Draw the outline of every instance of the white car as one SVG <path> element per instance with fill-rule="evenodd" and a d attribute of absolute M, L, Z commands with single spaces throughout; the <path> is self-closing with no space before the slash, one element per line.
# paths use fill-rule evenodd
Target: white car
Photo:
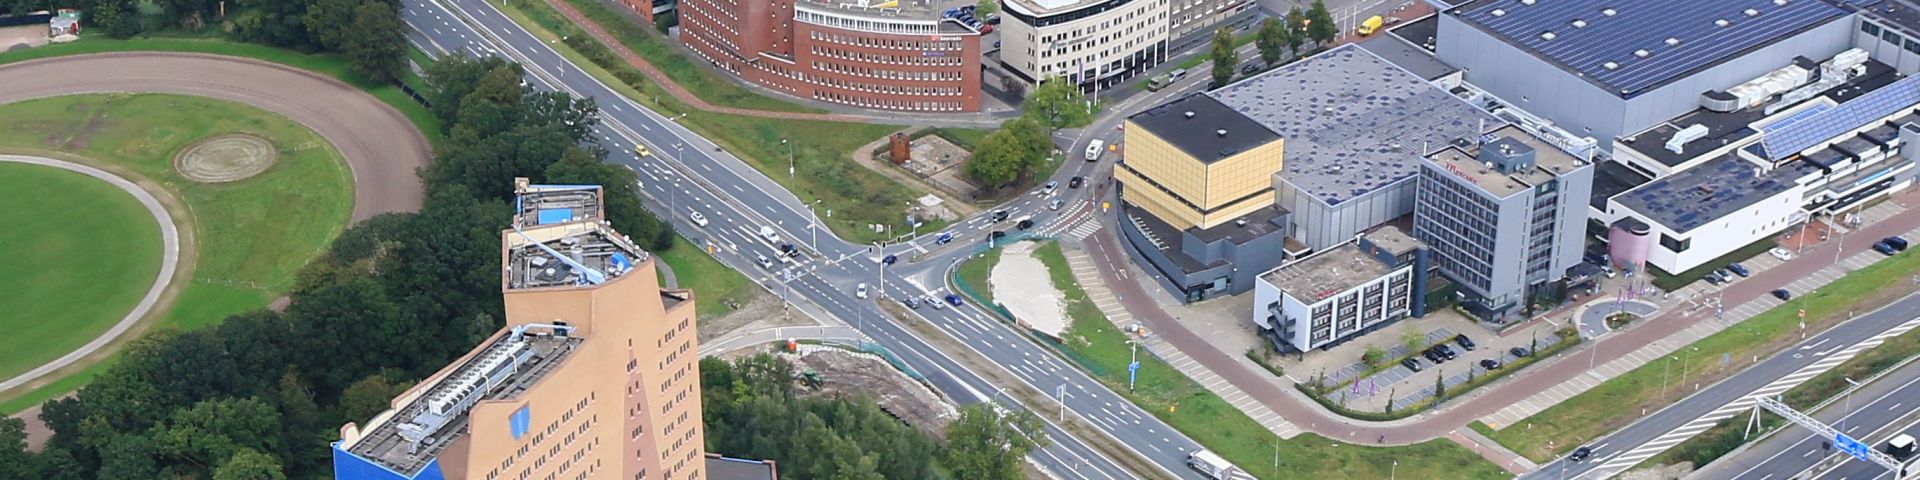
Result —
<path fill-rule="evenodd" d="M 773 261 L 767 257 L 763 254 L 756 254 L 756 260 L 764 269 L 771 270 L 773 269 Z"/>
<path fill-rule="evenodd" d="M 1786 249 L 1780 247 L 1776 247 L 1768 251 L 1770 255 L 1783 261 L 1787 261 L 1793 259 L 1793 253 Z"/>
<path fill-rule="evenodd" d="M 865 283 L 859 283 L 856 288 L 855 294 L 857 298 L 862 299 L 867 299 L 869 296 L 868 289 L 868 285 Z"/>
<path fill-rule="evenodd" d="M 696 211 L 690 211 L 688 219 L 694 224 L 699 227 L 706 227 L 709 223 L 706 217 L 702 214 Z"/>
<path fill-rule="evenodd" d="M 1048 207 L 1049 210 L 1058 210 L 1064 205 L 1064 201 L 1060 199 L 1054 199 L 1049 202 Z"/>

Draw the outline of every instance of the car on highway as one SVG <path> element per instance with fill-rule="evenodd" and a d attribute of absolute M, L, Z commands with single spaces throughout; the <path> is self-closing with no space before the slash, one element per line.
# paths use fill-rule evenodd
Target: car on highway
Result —
<path fill-rule="evenodd" d="M 936 237 L 935 242 L 942 245 L 949 243 L 954 239 L 954 234 L 950 232 L 943 232 Z"/>
<path fill-rule="evenodd" d="M 1792 293 L 1788 290 L 1784 288 L 1779 288 L 1770 292 L 1771 295 L 1779 300 L 1786 301 L 1792 299 Z"/>
<path fill-rule="evenodd" d="M 1776 247 L 1767 252 L 1772 256 L 1783 261 L 1790 261 L 1793 257 L 1793 253 L 1786 249 L 1780 247 Z"/>
<path fill-rule="evenodd" d="M 862 299 L 867 299 L 869 296 L 869 291 L 868 286 L 865 282 L 857 284 L 855 294 L 857 298 Z"/>
<path fill-rule="evenodd" d="M 940 300 L 930 295 L 925 298 L 925 303 L 930 306 L 936 310 L 942 310 L 945 308 L 945 304 Z"/>
<path fill-rule="evenodd" d="M 1887 256 L 1891 256 L 1899 253 L 1894 247 L 1883 241 L 1882 242 L 1878 242 L 1872 245 L 1872 249 Z"/>
<path fill-rule="evenodd" d="M 990 240 L 997 240 L 1006 237 L 1006 231 L 996 230 L 989 233 Z"/>
<path fill-rule="evenodd" d="M 770 270 L 773 268 L 773 261 L 763 254 L 755 253 L 757 263 L 765 269 Z"/>
<path fill-rule="evenodd" d="M 1031 229 L 1034 225 L 1034 221 L 1029 218 L 1027 219 L 1023 219 L 1016 222 L 1016 228 L 1023 230 Z"/>
<path fill-rule="evenodd" d="M 995 210 L 990 213 L 991 222 L 998 222 L 1006 220 L 1011 215 L 1010 211 L 1003 209 Z"/>
<path fill-rule="evenodd" d="M 794 245 L 789 243 L 782 243 L 778 247 L 782 256 L 788 258 L 797 257 L 800 253 L 799 249 Z"/>
<path fill-rule="evenodd" d="M 1532 352 L 1525 348 L 1519 347 L 1511 347 L 1508 352 L 1516 357 L 1525 357 L 1530 356 Z"/>
<path fill-rule="evenodd" d="M 1590 458 L 1593 452 L 1591 448 L 1583 446 L 1576 449 L 1567 456 L 1568 460 L 1577 463 L 1583 462 Z"/>
<path fill-rule="evenodd" d="M 1477 348 L 1477 344 L 1463 334 L 1455 336 L 1454 340 L 1459 346 L 1468 351 L 1473 351 Z"/>
<path fill-rule="evenodd" d="M 1424 369 L 1418 360 L 1411 357 L 1409 357 L 1404 359 L 1400 362 L 1404 367 L 1414 372 L 1419 372 Z"/>
<path fill-rule="evenodd" d="M 696 211 L 690 211 L 688 218 L 690 222 L 699 227 L 705 227 L 710 224 L 706 217 L 702 214 Z"/>
<path fill-rule="evenodd" d="M 1502 364 L 1498 360 L 1492 359 L 1484 359 L 1477 363 L 1482 368 L 1486 370 L 1493 370 L 1501 368 Z"/>
<path fill-rule="evenodd" d="M 1883 452 L 1897 460 L 1905 461 L 1916 453 L 1916 438 L 1909 434 L 1902 433 L 1887 441 L 1883 448 Z"/>
<path fill-rule="evenodd" d="M 1086 161 L 1092 162 L 1098 160 L 1103 152 L 1104 147 L 1105 145 L 1103 140 L 1095 139 L 1090 141 L 1089 145 L 1085 152 Z"/>
<path fill-rule="evenodd" d="M 1052 210 L 1059 210 L 1064 204 L 1064 200 L 1058 199 L 1054 199 L 1049 202 L 1047 209 Z"/>
<path fill-rule="evenodd" d="M 884 265 L 892 265 L 898 261 L 897 255 L 892 254 L 888 254 L 881 258 L 878 262 Z"/>
<path fill-rule="evenodd" d="M 1728 265 L 1727 269 L 1741 277 L 1748 277 L 1752 274 L 1751 270 L 1742 264 L 1736 262 Z"/>
<path fill-rule="evenodd" d="M 905 297 L 902 301 L 903 305 L 911 309 L 917 309 L 920 305 L 920 301 L 915 297 L 908 296 L 910 297 Z"/>
<path fill-rule="evenodd" d="M 1085 178 L 1082 176 L 1075 176 L 1070 179 L 1068 183 L 1068 187 L 1076 189 L 1081 187 L 1085 183 Z"/>
<path fill-rule="evenodd" d="M 781 243 L 780 237 L 775 229 L 770 226 L 762 226 L 758 232 L 758 236 L 770 244 L 777 244 Z"/>
<path fill-rule="evenodd" d="M 955 294 L 949 294 L 945 296 L 945 302 L 953 306 L 959 306 L 963 303 L 961 297 Z"/>
<path fill-rule="evenodd" d="M 633 151 L 636 153 L 637 157 L 643 158 L 651 156 L 650 150 L 645 144 L 639 144 L 641 145 L 636 145 Z"/>
<path fill-rule="evenodd" d="M 1891 236 L 1883 239 L 1882 242 L 1886 243 L 1897 251 L 1905 251 L 1909 245 L 1908 241 L 1902 237 L 1898 236 Z"/>

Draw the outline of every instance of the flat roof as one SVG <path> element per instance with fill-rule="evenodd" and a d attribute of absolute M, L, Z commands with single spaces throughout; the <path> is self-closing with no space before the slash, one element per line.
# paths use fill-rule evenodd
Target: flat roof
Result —
<path fill-rule="evenodd" d="M 1774 160 L 1786 159 L 1845 133 L 1897 115 L 1912 114 L 1920 101 L 1920 76 L 1909 76 L 1891 82 L 1880 88 L 1865 92 L 1834 106 L 1804 116 L 1798 121 L 1777 123 L 1763 128 L 1762 145 L 1768 158 Z"/>
<path fill-rule="evenodd" d="M 1458 72 L 1458 69 L 1441 61 L 1430 51 L 1415 45 L 1395 35 L 1383 35 L 1359 42 L 1361 47 L 1425 80 L 1434 80 Z"/>
<path fill-rule="evenodd" d="M 1357 197 L 1408 178 L 1418 171 L 1423 148 L 1437 148 L 1458 138 L 1476 138 L 1481 131 L 1496 129 L 1505 122 L 1440 89 L 1424 79 L 1354 44 L 1346 44 L 1208 93 L 1223 104 L 1265 126 L 1285 139 L 1285 162 L 1280 178 L 1331 205 Z"/>
<path fill-rule="evenodd" d="M 1281 138 L 1264 126 L 1233 110 L 1212 97 L 1197 92 L 1127 117 L 1131 122 L 1166 141 L 1204 164 L 1208 164 L 1274 141 Z"/>
<path fill-rule="evenodd" d="M 1423 50 L 1432 51 L 1429 45 L 1437 41 L 1439 14 L 1432 14 L 1409 22 L 1405 22 L 1401 25 L 1390 28 L 1388 32 L 1393 36 L 1399 37 L 1411 44 L 1420 46 Z"/>
<path fill-rule="evenodd" d="M 1623 98 L 1630 98 L 1797 33 L 1845 16 L 1844 10 L 1821 0 L 1577 0 L 1479 0 L 1451 9 L 1448 14 L 1577 75 Z"/>
<path fill-rule="evenodd" d="M 1630 190 L 1651 181 L 1651 177 L 1640 172 L 1622 163 L 1614 161 L 1601 161 L 1596 167 L 1590 194 L 1590 205 L 1595 208 L 1604 211 L 1607 207 L 1608 200 L 1619 194 Z"/>
<path fill-rule="evenodd" d="M 709 453 L 705 458 L 706 479 L 711 480 L 776 480 L 776 468 L 773 461 L 757 461 L 725 457 Z"/>
<path fill-rule="evenodd" d="M 1781 193 L 1795 186 L 1797 179 L 1819 170 L 1806 162 L 1794 161 L 1763 172 L 1758 164 L 1740 157 L 1734 152 L 1697 166 L 1653 181 L 1613 198 L 1618 203 L 1672 230 L 1686 232 Z"/>
<path fill-rule="evenodd" d="M 1311 304 L 1374 280 L 1394 270 L 1366 254 L 1355 243 L 1349 242 L 1337 247 L 1287 264 L 1261 275 L 1261 279 L 1273 285 L 1283 292 L 1305 303 Z"/>
<path fill-rule="evenodd" d="M 1381 226 L 1373 230 L 1363 233 L 1362 237 L 1377 247 L 1385 250 L 1394 255 L 1403 254 L 1426 245 L 1397 226 L 1389 224 Z"/>
<path fill-rule="evenodd" d="M 1585 162 L 1547 143 L 1518 127 L 1509 125 L 1486 135 L 1495 139 L 1495 143 L 1504 142 L 1517 143 L 1533 151 L 1534 163 L 1533 167 L 1504 172 L 1496 167 L 1487 166 L 1478 158 L 1486 143 L 1455 142 L 1427 157 L 1456 176 L 1467 179 L 1481 190 L 1497 198 L 1504 198 L 1550 181 L 1583 166 Z"/>
<path fill-rule="evenodd" d="M 409 477 L 418 473 L 445 449 L 468 433 L 468 411 L 479 401 L 516 398 L 567 358 L 583 339 L 532 330 L 527 325 L 502 330 L 459 362 L 444 368 L 427 382 L 408 391 L 424 391 L 380 422 L 369 426 L 352 444 L 342 446 L 350 453 Z M 503 372 L 504 377 L 494 378 L 489 375 L 496 370 Z"/>
<path fill-rule="evenodd" d="M 1137 0 L 1006 0 L 1002 2 L 1008 9 L 1021 14 L 1036 17 L 1043 17 L 1080 9 L 1107 4 L 1117 5 Z"/>
<path fill-rule="evenodd" d="M 647 259 L 649 255 L 603 221 L 602 188 L 594 185 L 534 185 L 524 178 L 515 179 L 515 214 L 511 229 L 503 234 L 505 273 L 504 288 L 508 290 L 598 284 L 622 275 Z"/>
<path fill-rule="evenodd" d="M 1677 166 L 1697 157 L 1699 153 L 1708 151 L 1726 144 L 1739 143 L 1761 133 L 1750 126 L 1769 117 L 1765 110 L 1778 104 L 1774 101 L 1759 107 L 1742 109 L 1729 112 L 1719 112 L 1699 108 L 1641 132 L 1623 138 L 1622 143 L 1636 152 L 1666 166 Z M 1840 103 L 1881 88 L 1898 79 L 1899 75 L 1894 68 L 1876 60 L 1868 60 L 1865 65 L 1866 73 L 1828 89 L 1815 96 L 1788 106 L 1795 107 L 1809 102 Z M 1665 147 L 1666 143 L 1682 129 L 1696 124 L 1703 125 L 1709 130 L 1707 136 L 1682 144 L 1683 153 L 1675 153 Z M 1781 108 L 1774 113 L 1784 112 L 1788 108 Z"/>
<path fill-rule="evenodd" d="M 514 222 L 522 227 L 589 221 L 597 221 L 602 217 L 601 187 L 596 185 L 539 185 L 527 183 L 517 183 Z"/>
<path fill-rule="evenodd" d="M 1920 5 L 1916 5 L 1912 0 L 1836 0 L 1842 7 L 1859 12 L 1865 17 L 1880 25 L 1901 31 L 1912 37 L 1920 37 Z"/>
<path fill-rule="evenodd" d="M 958 0 L 797 0 L 796 5 L 840 14 L 887 19 L 895 18 L 909 20 L 939 21 L 942 33 L 964 34 L 977 32 L 956 21 L 944 21 L 943 15 L 946 10 L 968 5 L 977 5 L 976 1 Z M 984 22 L 984 17 L 976 19 Z"/>

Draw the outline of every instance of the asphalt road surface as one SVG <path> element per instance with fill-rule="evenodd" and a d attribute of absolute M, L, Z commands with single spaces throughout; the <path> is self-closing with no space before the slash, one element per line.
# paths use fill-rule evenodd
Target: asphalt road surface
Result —
<path fill-rule="evenodd" d="M 65 56 L 0 66 L 0 103 L 71 94 L 114 92 L 138 92 L 194 95 L 238 102 L 284 115 L 314 130 L 340 151 L 354 175 L 355 199 L 352 220 L 359 221 L 381 213 L 418 210 L 424 191 L 414 170 L 425 166 L 432 155 L 426 139 L 404 115 L 359 89 L 326 76 L 275 64 L 243 58 L 185 53 L 140 52 Z"/>
<path fill-rule="evenodd" d="M 1901 418 L 1910 416 L 1920 404 L 1920 365 L 1910 364 L 1853 392 L 1851 400 L 1836 401 L 1812 415 L 1820 420 L 1877 448 L 1901 431 L 1916 433 L 1913 421 L 1900 422 Z M 1723 457 L 1689 477 L 1701 480 L 1784 480 L 1812 469 L 1823 460 L 1838 453 L 1830 448 L 1831 438 L 1821 437 L 1802 427 L 1788 426 L 1782 430 L 1732 457 Z M 1850 459 L 1818 478 L 1844 478 L 1856 480 L 1887 477 L 1885 469 L 1868 462 Z"/>
<path fill-rule="evenodd" d="M 943 232 L 917 232 L 921 236 L 883 247 L 851 244 L 814 228 L 814 214 L 789 192 L 736 157 L 663 116 L 613 92 L 482 0 L 414 0 L 405 4 L 411 37 L 427 51 L 504 56 L 527 67 L 529 85 L 597 99 L 603 117 L 595 139 L 614 154 L 609 160 L 633 170 L 649 206 L 667 215 L 681 232 L 699 244 L 715 246 L 718 259 L 793 302 L 800 311 L 846 322 L 887 348 L 949 398 L 964 404 L 992 401 L 1020 407 L 1000 386 L 960 363 L 904 325 L 888 320 L 874 302 L 914 295 L 944 296 L 944 270 L 982 244 L 991 229 L 1011 229 L 978 216 L 958 221 Z M 1155 476 L 1201 477 L 1184 466 L 1186 453 L 1199 446 L 1014 329 L 993 319 L 971 304 L 937 310 L 921 307 L 914 322 L 925 321 L 1034 389 L 1049 394 L 1064 393 L 1066 422 L 1081 422 L 1110 436 L 1156 465 Z M 1139 478 L 1060 428 L 1062 409 L 1050 402 L 1028 406 L 1048 420 L 1046 434 L 1055 446 L 1035 452 L 1032 458 L 1060 478 Z M 776 245 L 755 234 L 763 226 L 773 227 L 782 239 L 807 251 L 801 258 L 762 268 L 757 256 L 775 257 Z M 1031 213 L 1043 229 L 1055 215 L 1038 196 L 1024 196 L 1009 206 L 1017 216 Z M 880 294 L 860 300 L 852 293 L 857 283 L 869 283 Z M 888 252 L 906 259 L 884 271 L 875 259 Z M 696 210 L 710 221 L 704 228 L 690 225 L 683 217 Z M 654 155 L 638 159 L 630 153 L 636 142 L 647 144 Z M 942 245 L 932 240 L 941 233 L 954 233 L 955 241 Z M 1074 192 L 1055 197 L 1083 204 Z M 1090 167 L 1063 168 L 1063 176 Z"/>

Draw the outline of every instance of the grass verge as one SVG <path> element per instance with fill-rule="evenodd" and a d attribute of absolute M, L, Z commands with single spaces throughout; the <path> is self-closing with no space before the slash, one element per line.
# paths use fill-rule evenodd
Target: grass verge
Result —
<path fill-rule="evenodd" d="M 1808 330 L 1816 332 L 1848 318 L 1850 310 L 1867 311 L 1890 302 L 1915 289 L 1909 277 L 1920 268 L 1920 255 L 1902 253 L 1851 273 L 1823 287 L 1710 336 L 1599 385 L 1513 425 L 1507 425 L 1487 436 L 1532 460 L 1543 463 L 1583 443 L 1628 424 L 1648 412 L 1667 405 L 1694 391 L 1693 385 L 1705 386 L 1745 368 L 1762 356 L 1776 352 L 1800 340 L 1797 309 L 1806 308 Z M 1685 386 L 1672 383 L 1674 370 L 1691 371 Z"/>
<path fill-rule="evenodd" d="M 991 304 L 997 304 L 997 300 L 993 296 L 990 274 L 994 267 L 998 264 L 1002 250 L 996 247 L 964 261 L 956 268 L 955 275 L 974 295 L 979 296 L 976 300 Z"/>
<path fill-rule="evenodd" d="M 509 0 L 500 5 L 505 14 L 589 74 L 634 101 L 669 117 L 680 117 L 681 125 L 724 147 L 804 201 L 817 204 L 826 224 L 838 237 L 863 244 L 887 238 L 885 231 L 875 232 L 869 225 L 890 225 L 897 234 L 909 231 L 903 213 L 912 200 L 922 194 L 881 174 L 853 164 L 851 157 L 859 147 L 903 128 L 893 125 L 838 122 L 796 122 L 698 111 L 678 101 L 567 20 L 551 6 L 539 0 Z M 934 231 L 946 225 L 942 220 L 921 225 L 921 231 Z M 789 156 L 795 171 L 789 175 Z"/>
<path fill-rule="evenodd" d="M 0 244 L 12 246 L 8 261 L 0 262 L 0 308 L 0 328 L 8 333 L 0 338 L 0 377 L 9 378 L 78 348 L 126 316 L 150 288 L 161 263 L 162 246 L 159 226 L 137 199 L 110 184 L 85 175 L 51 167 L 14 163 L 0 163 L 0 199 L 9 205 L 0 214 Z"/>
<path fill-rule="evenodd" d="M 437 145 L 442 138 L 440 122 L 425 108 L 402 91 L 396 84 L 367 80 L 351 73 L 348 67 L 348 60 L 341 56 L 305 54 L 284 49 L 217 39 L 155 36 L 126 39 L 114 39 L 89 33 L 80 41 L 63 44 L 51 44 L 39 47 L 0 53 L 0 65 L 35 59 L 94 53 L 151 51 L 217 54 L 256 59 L 298 68 L 326 75 L 361 89 L 399 111 L 418 127 L 429 141 Z"/>
<path fill-rule="evenodd" d="M 696 313 L 701 317 L 724 314 L 733 310 L 730 304 L 745 304 L 757 291 L 757 287 L 740 272 L 727 267 L 705 253 L 700 247 L 676 235 L 673 247 L 656 255 L 674 271 L 679 288 L 693 289 L 696 294 Z"/>
<path fill-rule="evenodd" d="M 757 93 L 698 64 L 671 45 L 671 40 L 652 28 L 635 23 L 626 16 L 600 0 L 561 0 L 580 12 L 590 21 L 613 36 L 623 46 L 666 74 L 672 81 L 707 103 L 720 106 L 756 110 L 787 112 L 826 113 L 823 109 L 809 107 Z"/>
<path fill-rule="evenodd" d="M 1397 447 L 1371 447 L 1343 443 L 1310 433 L 1282 441 L 1238 409 L 1150 354 L 1143 354 L 1134 389 L 1129 390 L 1126 369 L 1131 357 L 1127 336 L 1104 317 L 1075 282 L 1058 243 L 1049 243 L 1034 252 L 1048 268 L 1055 287 L 1063 291 L 1071 323 L 1064 344 L 1056 345 L 1107 386 L 1196 441 L 1261 478 L 1386 478 L 1397 473 L 1396 469 L 1409 471 L 1409 478 L 1509 478 L 1509 474 L 1464 447 L 1444 439 Z M 1419 458 L 1419 462 L 1401 462 L 1403 467 L 1394 466 L 1396 459 Z"/>

